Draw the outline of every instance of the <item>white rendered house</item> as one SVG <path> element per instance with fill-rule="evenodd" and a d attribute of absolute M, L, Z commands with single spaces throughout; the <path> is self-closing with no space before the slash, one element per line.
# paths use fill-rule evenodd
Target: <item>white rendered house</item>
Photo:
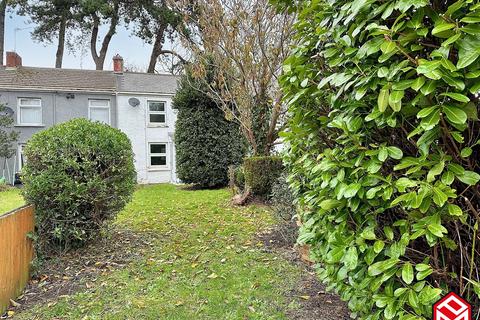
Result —
<path fill-rule="evenodd" d="M 172 99 L 177 88 L 177 77 L 170 75 L 122 72 L 121 63 L 114 63 L 114 70 L 117 74 L 117 91 L 116 95 L 117 115 L 117 127 L 130 138 L 135 156 L 135 164 L 138 182 L 142 184 L 159 183 L 177 183 L 175 164 L 175 155 L 174 134 L 176 118 L 176 111 L 172 107 Z"/>

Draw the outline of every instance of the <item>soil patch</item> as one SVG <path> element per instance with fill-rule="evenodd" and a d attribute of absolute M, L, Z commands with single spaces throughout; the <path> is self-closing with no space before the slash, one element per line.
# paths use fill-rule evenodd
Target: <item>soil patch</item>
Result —
<path fill-rule="evenodd" d="M 315 320 L 319 319 L 326 320 L 337 320 L 350 319 L 350 314 L 346 305 L 336 294 L 326 292 L 324 285 L 319 282 L 312 265 L 302 261 L 300 252 L 294 246 L 296 235 L 295 231 L 298 227 L 293 223 L 279 225 L 265 233 L 259 235 L 259 239 L 264 245 L 265 250 L 278 253 L 288 260 L 300 266 L 304 269 L 304 275 L 295 288 L 288 293 L 288 303 L 291 307 L 287 312 L 288 318 L 294 320 Z"/>
<path fill-rule="evenodd" d="M 110 230 L 107 237 L 99 239 L 84 248 L 76 250 L 45 260 L 35 272 L 26 289 L 20 297 L 13 301 L 9 311 L 19 312 L 39 304 L 54 305 L 59 297 L 73 294 L 81 290 L 88 290 L 96 283 L 98 278 L 115 270 L 123 268 L 136 259 L 145 256 L 147 250 L 154 246 L 156 239 L 154 234 L 136 233 L 129 230 L 116 230 Z"/>

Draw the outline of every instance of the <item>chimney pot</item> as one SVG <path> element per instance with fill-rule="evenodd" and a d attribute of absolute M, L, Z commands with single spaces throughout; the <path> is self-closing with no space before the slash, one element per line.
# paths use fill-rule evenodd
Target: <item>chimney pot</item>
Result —
<path fill-rule="evenodd" d="M 8 68 L 12 68 L 21 67 L 22 65 L 22 59 L 17 53 L 12 51 L 8 51 L 7 53 L 6 51 L 6 67 Z"/>
<path fill-rule="evenodd" d="M 113 68 L 115 73 L 123 73 L 124 69 L 123 58 L 118 54 L 116 54 L 113 58 Z"/>

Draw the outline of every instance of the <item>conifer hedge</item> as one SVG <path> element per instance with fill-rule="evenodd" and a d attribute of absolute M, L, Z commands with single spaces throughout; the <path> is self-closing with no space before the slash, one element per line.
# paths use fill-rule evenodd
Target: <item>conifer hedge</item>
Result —
<path fill-rule="evenodd" d="M 286 159 L 291 174 L 290 179 L 302 209 L 300 215 L 303 223 L 298 241 L 312 245 L 312 257 L 321 264 L 319 276 L 346 301 L 353 314 L 360 319 L 431 319 L 433 303 L 450 290 L 457 292 L 473 305 L 475 319 L 480 311 L 480 240 L 477 228 L 480 220 L 479 164 L 480 125 L 477 114 L 480 83 L 480 3 L 466 0 L 452 1 L 400 0 L 310 1 L 276 0 L 277 4 L 298 10 L 297 35 L 298 44 L 284 65 L 283 87 L 292 117 L 284 138 L 290 149 Z"/>
<path fill-rule="evenodd" d="M 180 87 L 174 98 L 173 103 L 178 112 L 175 130 L 176 158 L 177 173 L 182 182 L 206 188 L 228 185 L 228 166 L 241 164 L 245 148 L 238 124 L 225 118 L 225 114 L 216 104 L 214 100 L 205 93 L 207 91 L 202 82 L 193 78 L 189 71 L 180 80 Z"/>

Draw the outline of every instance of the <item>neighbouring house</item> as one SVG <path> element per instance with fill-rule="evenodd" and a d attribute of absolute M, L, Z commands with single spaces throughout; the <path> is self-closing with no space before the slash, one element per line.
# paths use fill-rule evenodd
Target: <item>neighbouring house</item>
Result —
<path fill-rule="evenodd" d="M 10 159 L 0 159 L 0 175 L 4 175 L 11 184 L 15 181 L 15 173 L 19 173 L 25 162 L 22 151 L 23 147 L 34 133 L 59 123 L 81 117 L 106 123 L 125 132 L 131 140 L 135 156 L 135 163 L 139 183 L 178 182 L 175 173 L 175 151 L 173 138 L 176 116 L 171 103 L 177 87 L 177 77 L 170 75 L 124 72 L 123 67 L 123 60 L 118 54 L 113 59 L 114 71 L 106 71 L 66 69 L 28 67 L 22 66 L 22 58 L 16 52 L 6 52 L 6 66 L 0 66 L 0 102 L 11 108 L 15 122 L 14 130 L 20 132 L 16 155 Z"/>

